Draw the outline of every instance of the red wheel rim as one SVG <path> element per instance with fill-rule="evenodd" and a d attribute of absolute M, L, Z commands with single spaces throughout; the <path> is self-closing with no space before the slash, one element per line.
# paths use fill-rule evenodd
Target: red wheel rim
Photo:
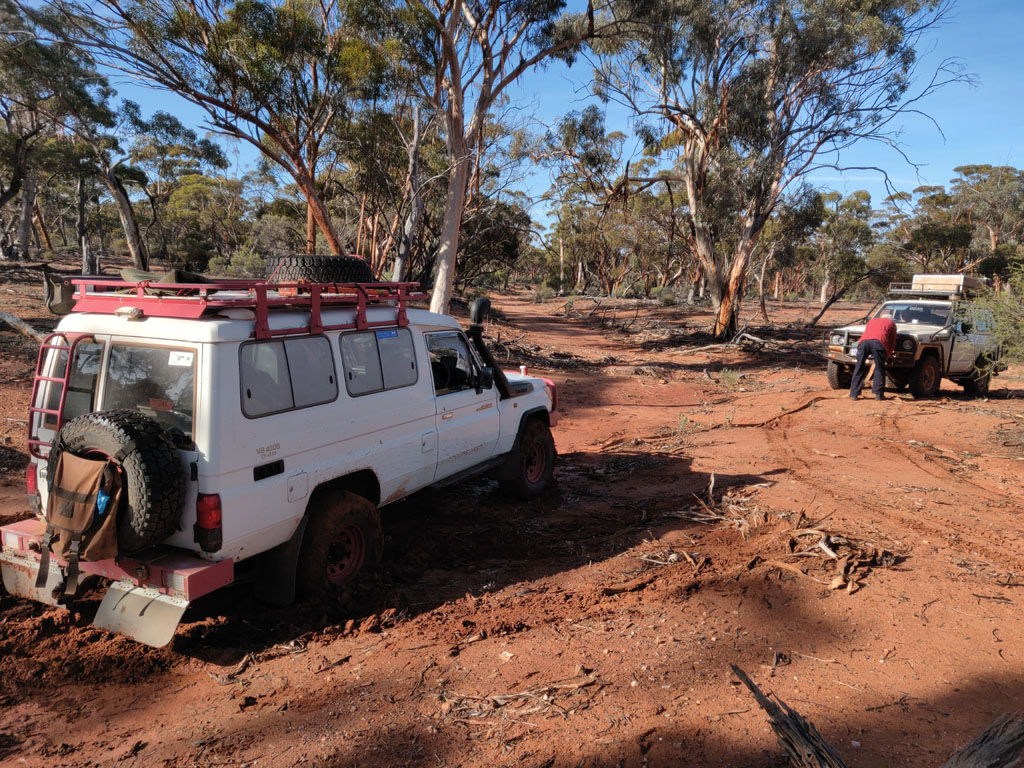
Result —
<path fill-rule="evenodd" d="M 360 528 L 356 526 L 346 526 L 340 531 L 329 549 L 326 568 L 326 576 L 329 582 L 337 586 L 343 585 L 352 579 L 361 569 L 365 560 L 366 552 L 365 536 Z"/>
<path fill-rule="evenodd" d="M 528 482 L 533 483 L 537 483 L 543 478 L 546 462 L 546 457 L 543 447 L 539 442 L 535 442 L 531 447 L 526 457 L 525 468 L 525 475 Z"/>

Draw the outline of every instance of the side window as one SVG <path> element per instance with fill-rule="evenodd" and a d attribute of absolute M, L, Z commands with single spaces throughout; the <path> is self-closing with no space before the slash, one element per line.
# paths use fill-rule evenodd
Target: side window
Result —
<path fill-rule="evenodd" d="M 415 356 L 411 334 L 407 329 L 393 329 L 375 331 L 383 378 L 384 389 L 393 389 L 411 385 L 417 381 L 417 374 Z"/>
<path fill-rule="evenodd" d="M 240 374 L 242 409 L 246 416 L 252 418 L 333 401 L 337 396 L 337 385 L 330 343 L 324 336 L 287 339 L 283 341 L 256 342 L 243 345 L 240 350 Z"/>
<path fill-rule="evenodd" d="M 256 417 L 291 409 L 293 405 L 293 400 L 287 362 L 285 355 L 284 342 L 280 341 L 254 343 L 243 345 L 240 350 L 240 366 L 242 410 L 247 417 Z"/>
<path fill-rule="evenodd" d="M 988 310 L 978 308 L 975 312 L 975 333 L 987 334 L 992 332 L 994 323 L 993 314 Z"/>
<path fill-rule="evenodd" d="M 342 360 L 347 391 L 354 396 L 413 385 L 418 379 L 415 355 L 411 333 L 405 328 L 352 333 L 341 336 Z"/>
<path fill-rule="evenodd" d="M 475 377 L 471 353 L 465 341 L 458 332 L 446 332 L 427 335 L 427 343 L 436 394 L 443 395 L 475 387 Z"/>
<path fill-rule="evenodd" d="M 962 334 L 968 334 L 973 332 L 974 327 L 971 309 L 969 305 L 957 304 L 953 313 L 955 332 Z"/>
<path fill-rule="evenodd" d="M 305 337 L 284 340 L 285 350 L 290 376 L 295 408 L 301 408 L 333 401 L 337 396 L 338 391 L 332 354 L 329 340 L 324 337 Z"/>
<path fill-rule="evenodd" d="M 341 340 L 342 359 L 348 393 L 352 395 L 360 395 L 383 390 L 383 378 L 376 341 L 372 332 L 342 335 Z"/>
<path fill-rule="evenodd" d="M 104 346 L 96 342 L 83 342 L 76 347 L 74 361 L 68 383 L 64 414 L 65 422 L 93 411 L 96 388 Z M 46 403 L 45 407 L 51 410 L 58 409 L 61 387 L 57 384 L 50 384 L 47 388 Z M 62 377 L 66 371 L 67 351 L 60 351 L 49 376 Z M 46 426 L 53 429 L 56 425 L 56 417 L 48 414 L 44 417 Z"/>

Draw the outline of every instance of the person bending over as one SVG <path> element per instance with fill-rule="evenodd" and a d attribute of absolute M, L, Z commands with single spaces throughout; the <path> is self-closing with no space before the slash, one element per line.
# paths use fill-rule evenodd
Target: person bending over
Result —
<path fill-rule="evenodd" d="M 885 368 L 886 361 L 894 352 L 897 336 L 897 328 L 888 311 L 884 311 L 875 318 L 869 321 L 859 341 L 856 364 L 853 372 L 849 397 L 854 400 L 858 398 L 864 383 L 866 369 L 869 359 L 874 361 L 874 373 L 872 391 L 876 400 L 884 400 Z"/>

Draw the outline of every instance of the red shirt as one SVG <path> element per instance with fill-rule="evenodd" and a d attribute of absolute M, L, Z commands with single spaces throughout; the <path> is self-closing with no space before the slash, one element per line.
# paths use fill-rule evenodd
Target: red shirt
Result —
<path fill-rule="evenodd" d="M 886 351 L 886 358 L 891 357 L 895 348 L 897 337 L 897 329 L 895 324 L 889 317 L 877 317 L 869 321 L 862 336 L 860 337 L 859 342 L 870 340 L 877 340 L 882 342 Z"/>

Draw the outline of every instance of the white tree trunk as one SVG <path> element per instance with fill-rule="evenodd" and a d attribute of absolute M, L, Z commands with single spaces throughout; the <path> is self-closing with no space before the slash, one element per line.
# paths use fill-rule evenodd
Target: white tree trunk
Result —
<path fill-rule="evenodd" d="M 420 108 L 416 105 L 413 109 L 413 137 L 408 147 L 409 165 L 410 201 L 411 209 L 404 223 L 402 235 L 398 245 L 391 281 L 400 282 L 405 280 L 414 240 L 421 224 L 425 205 L 422 197 L 418 163 L 419 150 L 421 141 L 420 124 Z"/>
<path fill-rule="evenodd" d="M 33 220 L 36 195 L 36 180 L 33 173 L 28 173 L 23 180 L 21 192 L 21 209 L 18 233 L 17 258 L 21 260 L 29 260 L 30 252 L 33 234 Z"/>
<path fill-rule="evenodd" d="M 564 253 L 564 242 L 560 233 L 559 238 L 559 294 L 564 293 L 565 274 Z"/>
<path fill-rule="evenodd" d="M 436 268 L 430 311 L 446 314 L 452 297 L 459 237 L 470 167 L 469 154 L 463 154 L 456 160 L 450 176 L 447 198 L 447 203 L 442 226 L 440 242 L 436 258 Z"/>

